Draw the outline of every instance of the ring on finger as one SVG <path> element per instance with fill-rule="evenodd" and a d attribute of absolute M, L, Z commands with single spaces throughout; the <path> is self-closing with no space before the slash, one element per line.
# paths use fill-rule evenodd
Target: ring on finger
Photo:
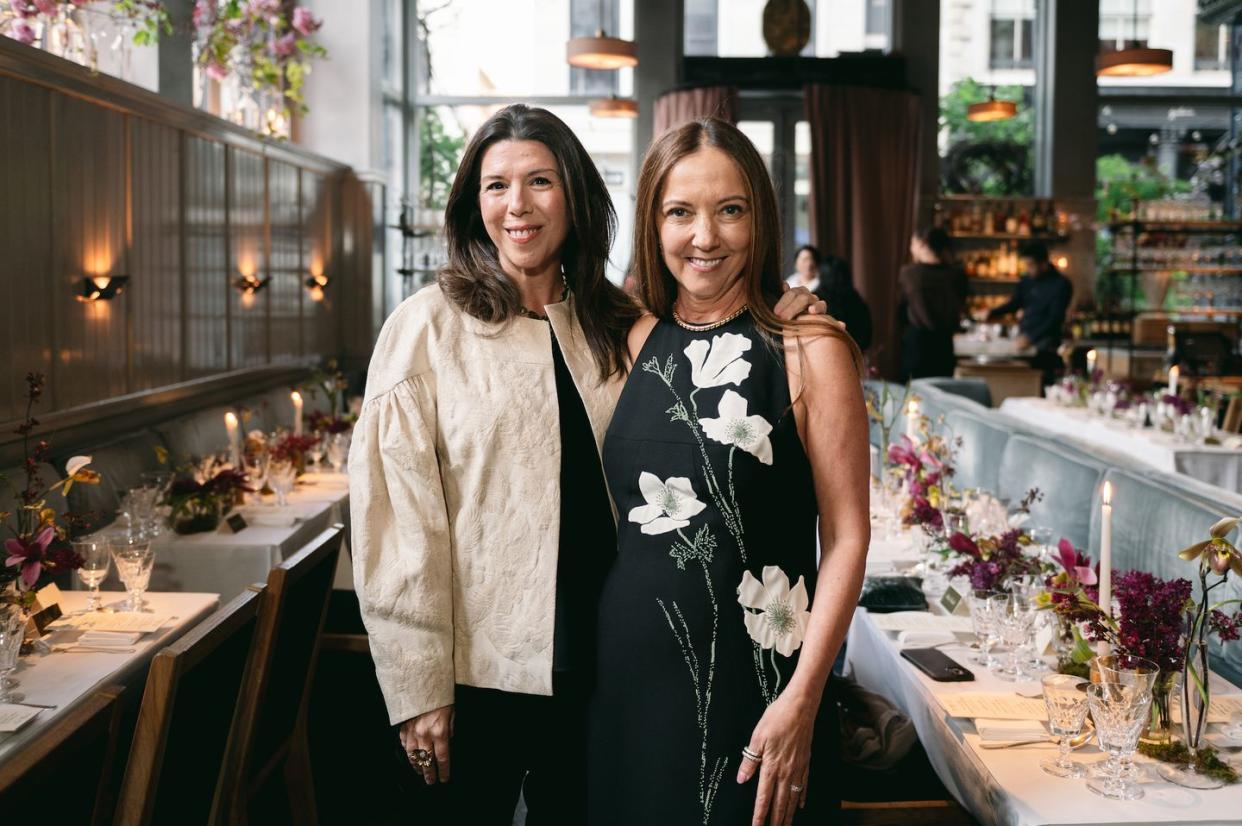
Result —
<path fill-rule="evenodd" d="M 742 747 L 742 753 L 743 757 L 756 763 L 757 764 L 762 762 L 762 755 L 752 750 L 748 747 Z"/>
<path fill-rule="evenodd" d="M 425 770 L 431 767 L 435 761 L 434 755 L 425 749 L 414 749 L 407 753 L 411 763 L 419 770 Z"/>
<path fill-rule="evenodd" d="M 802 792 L 804 788 L 803 786 L 796 784 L 790 784 L 790 791 L 796 794 Z"/>

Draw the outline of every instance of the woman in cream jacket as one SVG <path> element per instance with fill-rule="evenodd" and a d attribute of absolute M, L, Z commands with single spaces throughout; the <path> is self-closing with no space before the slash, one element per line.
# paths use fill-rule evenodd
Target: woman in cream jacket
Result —
<path fill-rule="evenodd" d="M 443 784 L 427 800 L 455 823 L 508 824 L 524 785 L 529 824 L 584 822 L 585 707 L 594 668 L 595 618 L 599 586 L 616 549 L 615 521 L 600 465 L 600 449 L 626 369 L 626 335 L 640 312 L 604 275 L 616 218 L 604 184 L 585 149 L 562 122 L 544 110 L 514 104 L 488 119 L 467 146 L 445 210 L 449 262 L 434 285 L 407 299 L 387 320 L 376 345 L 349 458 L 355 580 L 381 690 L 409 760 L 429 784 Z M 782 315 L 793 317 L 815 299 L 804 291 L 792 291 L 783 298 Z"/>

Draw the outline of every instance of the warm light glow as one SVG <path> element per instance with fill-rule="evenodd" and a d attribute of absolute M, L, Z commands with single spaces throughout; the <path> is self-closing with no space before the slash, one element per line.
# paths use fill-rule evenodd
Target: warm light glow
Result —
<path fill-rule="evenodd" d="M 322 286 L 317 285 L 308 289 L 308 294 L 310 299 L 315 302 L 322 302 L 325 296 Z"/>
<path fill-rule="evenodd" d="M 1171 49 L 1129 48 L 1097 57 L 1097 76 L 1114 77 L 1145 77 L 1170 72 L 1173 67 L 1173 55 Z"/>
<path fill-rule="evenodd" d="M 1176 381 L 1180 376 L 1180 367 L 1176 365 L 1171 367 L 1169 371 L 1169 376 L 1172 381 Z"/>
<path fill-rule="evenodd" d="M 308 267 L 308 271 L 312 278 L 325 284 L 327 280 L 324 276 L 324 268 L 322 258 L 318 252 L 312 253 L 310 264 Z"/>
<path fill-rule="evenodd" d="M 238 420 L 234 412 L 229 411 L 225 413 L 225 419 L 226 427 L 231 430 L 238 426 Z"/>
<path fill-rule="evenodd" d="M 296 407 L 300 407 L 302 404 L 302 398 L 299 392 L 295 390 L 291 392 L 291 399 Z"/>
<path fill-rule="evenodd" d="M 91 279 L 95 286 L 102 290 L 107 288 L 111 280 L 110 276 L 105 275 L 103 276 L 96 276 Z"/>
<path fill-rule="evenodd" d="M 594 36 L 571 39 L 567 45 L 567 60 L 570 65 L 585 69 L 612 70 L 636 66 L 638 62 L 634 42 L 608 36 L 600 29 Z"/>
<path fill-rule="evenodd" d="M 256 293 L 252 290 L 242 291 L 240 302 L 242 308 L 249 309 L 253 307 L 256 302 Z"/>
<path fill-rule="evenodd" d="M 918 415 L 919 411 L 919 405 L 917 400 L 910 400 L 907 406 L 907 414 L 912 417 Z"/>
<path fill-rule="evenodd" d="M 590 115 L 594 117 L 611 118 L 636 118 L 638 114 L 638 103 L 633 100 L 614 97 L 591 101 L 589 105 Z"/>
<path fill-rule="evenodd" d="M 237 269 L 246 280 L 254 280 L 257 273 L 257 256 L 252 250 L 244 249 L 239 253 Z"/>
<path fill-rule="evenodd" d="M 991 122 L 1010 119 L 1016 116 L 1017 107 L 1015 103 L 1011 101 L 990 99 L 983 102 L 972 104 L 968 107 L 967 119 L 973 122 Z"/>
<path fill-rule="evenodd" d="M 1111 506 L 1112 494 L 1112 488 L 1111 481 L 1106 480 L 1103 484 L 1102 493 L 1102 504 L 1107 507 Z"/>
<path fill-rule="evenodd" d="M 1054 263 L 1057 268 L 1062 270 L 1066 269 L 1069 265 L 1069 260 L 1067 256 L 1061 255 L 1056 258 Z"/>

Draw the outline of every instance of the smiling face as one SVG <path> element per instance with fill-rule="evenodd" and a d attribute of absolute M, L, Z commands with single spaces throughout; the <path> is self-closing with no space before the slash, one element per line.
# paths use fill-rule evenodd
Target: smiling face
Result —
<path fill-rule="evenodd" d="M 802 278 L 806 282 L 812 281 L 817 274 L 817 266 L 813 255 L 810 250 L 804 249 L 797 254 L 795 261 L 795 270 Z"/>
<path fill-rule="evenodd" d="M 744 179 L 733 160 L 720 149 L 706 145 L 676 163 L 667 174 L 659 201 L 658 231 L 664 263 L 678 284 L 679 290 L 701 301 L 710 301 L 737 287 L 748 262 L 752 230 L 751 208 Z"/>
<path fill-rule="evenodd" d="M 559 272 L 562 250 L 569 228 L 564 187 L 556 159 L 546 145 L 537 141 L 501 140 L 487 149 L 480 164 L 479 206 L 486 232 L 496 248 L 501 268 L 510 278 L 533 277 Z"/>

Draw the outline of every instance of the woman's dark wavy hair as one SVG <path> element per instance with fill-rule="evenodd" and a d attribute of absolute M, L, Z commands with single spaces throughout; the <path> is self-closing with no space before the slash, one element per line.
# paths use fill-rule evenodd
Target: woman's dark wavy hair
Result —
<path fill-rule="evenodd" d="M 438 273 L 438 281 L 446 297 L 465 312 L 486 322 L 506 322 L 518 315 L 521 304 L 518 286 L 502 271 L 496 249 L 485 229 L 479 205 L 481 166 L 486 151 L 499 140 L 538 141 L 547 147 L 556 159 L 564 191 L 569 225 L 561 256 L 562 269 L 574 298 L 573 309 L 603 379 L 625 372 L 627 361 L 627 333 L 641 312 L 630 298 L 606 278 L 605 270 L 617 223 L 615 210 L 596 166 L 576 136 L 561 120 L 546 110 L 515 103 L 498 111 L 479 128 L 466 148 L 446 204 L 445 221 L 448 261 Z"/>

